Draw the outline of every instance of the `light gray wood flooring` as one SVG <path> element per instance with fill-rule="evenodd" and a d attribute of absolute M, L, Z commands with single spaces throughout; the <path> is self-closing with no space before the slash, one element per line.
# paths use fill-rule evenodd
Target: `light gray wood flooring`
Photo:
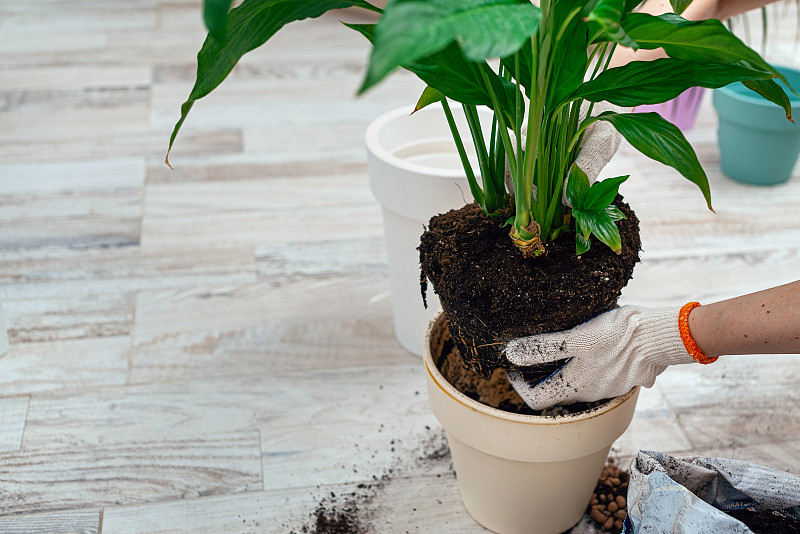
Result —
<path fill-rule="evenodd" d="M 195 106 L 171 156 L 174 172 L 163 163 L 171 128 L 194 79 L 194 57 L 204 38 L 199 0 L 27 1 L 0 0 L 0 296 L 9 327 L 11 351 L 0 360 L 0 533 L 314 533 L 318 511 L 352 509 L 363 533 L 484 533 L 463 510 L 440 427 L 428 409 L 421 363 L 395 341 L 380 207 L 370 194 L 362 139 L 366 125 L 380 113 L 416 101 L 422 83 L 403 72 L 363 98 L 354 98 L 368 53 L 363 38 L 341 26 L 339 20 L 367 20 L 357 13 L 341 12 L 293 25 L 267 46 L 249 55 L 219 90 Z M 795 280 L 800 272 L 800 175 L 781 187 L 759 188 L 734 183 L 719 172 L 715 117 L 708 94 L 691 137 L 711 180 L 717 215 L 708 212 L 694 186 L 624 146 L 604 173 L 633 175 L 621 191 L 640 216 L 645 252 L 622 301 L 651 306 L 711 301 Z M 613 449 L 625 460 L 641 449 L 743 458 L 800 474 L 800 356 L 726 357 L 713 366 L 669 369 L 641 398 L 634 422 Z M 792 10 L 770 28 L 770 60 L 798 65 Z"/>

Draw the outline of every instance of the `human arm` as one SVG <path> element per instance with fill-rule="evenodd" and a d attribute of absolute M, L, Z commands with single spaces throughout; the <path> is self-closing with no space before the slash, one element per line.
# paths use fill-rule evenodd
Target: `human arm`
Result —
<path fill-rule="evenodd" d="M 532 408 L 539 409 L 552 405 L 583 401 L 593 401 L 622 394 L 637 385 L 651 387 L 658 375 L 671 365 L 695 363 L 679 330 L 680 307 L 654 309 L 636 306 L 624 306 L 599 316 L 570 330 L 517 339 L 507 345 L 505 355 L 511 363 L 521 366 L 564 360 L 564 366 L 540 383 L 530 384 L 523 373 L 509 372 L 510 383 Z M 800 281 L 771 289 L 695 308 L 688 314 L 688 336 L 696 343 L 703 355 L 712 361 L 720 355 L 751 354 L 800 353 Z"/>
<path fill-rule="evenodd" d="M 747 354 L 800 354 L 800 281 L 696 308 L 689 316 L 689 327 L 692 336 L 703 352 L 708 356 Z"/>

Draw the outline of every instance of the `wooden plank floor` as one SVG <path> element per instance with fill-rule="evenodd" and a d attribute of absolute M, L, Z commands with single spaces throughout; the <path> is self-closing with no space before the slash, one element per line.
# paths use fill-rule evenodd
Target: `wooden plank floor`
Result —
<path fill-rule="evenodd" d="M 163 165 L 169 134 L 193 81 L 195 54 L 203 40 L 199 0 L 118 0 L 114 1 L 0 0 L 0 298 L 7 318 L 12 348 L 0 361 L 0 533 L 314 533 L 317 515 L 350 509 L 358 531 L 372 533 L 481 533 L 462 507 L 442 431 L 428 408 L 420 360 L 403 350 L 394 337 L 380 207 L 369 192 L 362 136 L 367 124 L 380 113 L 415 101 L 422 87 L 419 81 L 402 72 L 363 98 L 354 98 L 368 51 L 361 37 L 340 26 L 339 20 L 364 20 L 360 14 L 338 13 L 297 24 L 243 62 L 219 91 L 196 105 L 172 153 L 173 172 Z M 707 94 L 692 139 L 710 176 L 717 214 L 708 213 L 694 187 L 624 145 L 605 173 L 634 175 L 621 190 L 641 218 L 644 256 L 623 296 L 624 302 L 651 306 L 718 299 L 795 280 L 800 270 L 800 167 L 789 184 L 767 189 L 734 184 L 719 172 L 715 117 Z M 743 458 L 800 474 L 800 356 L 725 357 L 712 367 L 671 368 L 641 397 L 633 424 L 613 449 L 628 459 L 640 449 Z M 769 57 L 779 63 L 799 64 L 792 23 L 771 26 Z"/>

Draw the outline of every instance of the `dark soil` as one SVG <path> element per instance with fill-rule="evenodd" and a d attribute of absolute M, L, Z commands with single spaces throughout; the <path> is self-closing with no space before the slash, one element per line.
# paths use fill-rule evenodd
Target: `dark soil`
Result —
<path fill-rule="evenodd" d="M 547 245 L 546 255 L 526 260 L 508 237 L 508 228 L 501 228 L 499 221 L 486 218 L 475 203 L 432 218 L 421 239 L 420 250 L 423 296 L 430 281 L 450 322 L 451 331 L 465 363 L 487 380 L 498 367 L 510 367 L 501 352 L 506 343 L 515 338 L 540 333 L 569 329 L 615 307 L 621 291 L 630 278 L 641 247 L 636 216 L 619 195 L 615 203 L 628 218 L 618 223 L 622 239 L 622 254 L 618 255 L 592 237 L 592 247 L 583 256 L 575 256 L 574 232 L 568 232 Z M 559 364 L 538 370 L 542 377 L 549 375 Z M 534 379 L 528 368 L 527 377 Z"/>
<path fill-rule="evenodd" d="M 756 534 L 787 534 L 800 533 L 800 523 L 790 518 L 783 517 L 777 513 L 769 511 L 765 512 L 754 512 L 745 510 L 725 512 L 745 524 L 749 528 Z"/>

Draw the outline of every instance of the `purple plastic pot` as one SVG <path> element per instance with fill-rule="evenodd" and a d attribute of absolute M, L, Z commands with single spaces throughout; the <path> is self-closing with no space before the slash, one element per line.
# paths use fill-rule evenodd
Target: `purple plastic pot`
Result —
<path fill-rule="evenodd" d="M 697 116 L 704 91 L 703 87 L 694 87 L 687 90 L 674 99 L 661 104 L 639 106 L 635 108 L 635 112 L 656 112 L 683 131 L 687 131 L 691 129 Z"/>

